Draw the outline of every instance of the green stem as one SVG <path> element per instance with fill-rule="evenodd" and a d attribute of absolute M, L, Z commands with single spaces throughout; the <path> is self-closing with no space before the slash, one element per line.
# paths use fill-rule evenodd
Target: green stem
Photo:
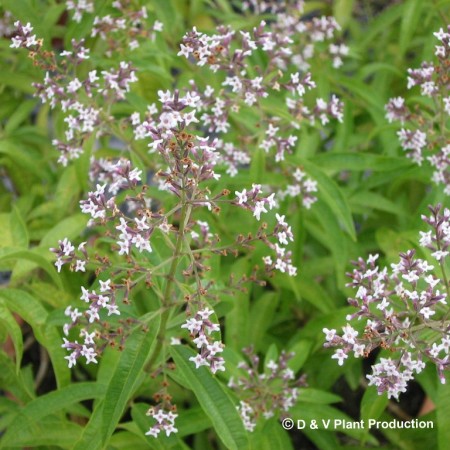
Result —
<path fill-rule="evenodd" d="M 443 260 L 445 258 L 441 258 L 439 262 L 440 268 L 441 268 L 442 276 L 445 286 L 447 296 L 446 298 L 447 302 L 450 297 L 449 283 L 448 280 Z M 448 308 L 446 313 L 442 320 L 443 324 L 449 318 L 450 312 L 450 308 Z"/>
<path fill-rule="evenodd" d="M 181 199 L 182 207 L 181 212 L 180 225 L 172 261 L 167 277 L 167 282 L 164 291 L 162 300 L 163 314 L 162 312 L 158 333 L 156 337 L 156 345 L 152 355 L 147 365 L 148 371 L 151 371 L 161 352 L 164 346 L 166 328 L 170 315 L 172 303 L 170 299 L 175 279 L 175 275 L 182 252 L 181 253 L 184 237 L 185 229 L 189 221 L 192 210 L 192 205 L 187 203 L 185 191 L 183 189 Z"/>
<path fill-rule="evenodd" d="M 445 258 L 440 258 L 439 263 L 442 275 L 442 279 L 445 285 L 445 288 L 447 296 L 446 298 L 448 302 L 448 300 L 450 295 L 449 284 L 445 268 Z M 438 231 L 436 227 L 435 231 L 436 247 L 438 251 L 441 251 L 442 247 L 441 248 L 441 243 L 438 235 Z M 446 313 L 441 320 L 442 325 L 446 322 L 449 317 L 450 311 L 448 308 Z"/>

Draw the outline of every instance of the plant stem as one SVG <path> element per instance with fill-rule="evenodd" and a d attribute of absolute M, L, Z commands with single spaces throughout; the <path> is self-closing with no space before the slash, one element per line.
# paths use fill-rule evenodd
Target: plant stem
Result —
<path fill-rule="evenodd" d="M 180 222 L 177 239 L 171 265 L 167 277 L 167 282 L 164 291 L 162 300 L 163 314 L 162 312 L 158 333 L 156 337 L 156 345 L 147 365 L 148 371 L 151 371 L 163 348 L 165 339 L 166 328 L 171 310 L 171 299 L 170 299 L 175 279 L 175 275 L 182 252 L 182 246 L 184 238 L 185 229 L 189 221 L 192 210 L 192 205 L 187 203 L 186 194 L 183 188 L 181 194 L 181 202 L 182 204 Z"/>

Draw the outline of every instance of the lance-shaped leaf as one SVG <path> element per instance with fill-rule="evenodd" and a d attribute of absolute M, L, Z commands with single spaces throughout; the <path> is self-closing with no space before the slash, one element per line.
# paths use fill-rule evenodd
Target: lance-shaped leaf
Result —
<path fill-rule="evenodd" d="M 249 447 L 248 440 L 240 417 L 233 402 L 221 384 L 213 374 L 205 367 L 195 368 L 195 365 L 188 359 L 196 354 L 193 350 L 182 346 L 171 346 L 171 353 L 176 364 L 177 370 L 188 384 L 194 393 L 201 407 L 210 419 L 217 434 L 227 449 L 234 450 L 244 450 Z"/>

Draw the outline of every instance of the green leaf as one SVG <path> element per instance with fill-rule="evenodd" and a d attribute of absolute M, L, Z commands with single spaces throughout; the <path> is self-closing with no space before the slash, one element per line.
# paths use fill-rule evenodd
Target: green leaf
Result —
<path fill-rule="evenodd" d="M 276 418 L 273 418 L 264 422 L 263 430 L 259 431 L 258 428 L 250 436 L 250 440 L 251 448 L 262 450 L 293 450 L 293 446 L 290 437 L 286 430 L 284 430 Z"/>
<path fill-rule="evenodd" d="M 336 305 L 332 298 L 331 299 L 326 290 L 315 280 L 300 276 L 298 280 L 296 280 L 300 291 L 301 297 L 307 301 L 321 312 L 328 313 L 336 309 Z"/>
<path fill-rule="evenodd" d="M 128 431 L 121 431 L 113 435 L 108 443 L 108 448 L 118 450 L 120 449 L 127 450 L 131 449 L 136 450 L 148 450 L 149 448 L 148 444 L 140 437 Z"/>
<path fill-rule="evenodd" d="M 14 260 L 21 259 L 34 262 L 38 264 L 40 268 L 46 271 L 50 276 L 57 286 L 62 288 L 62 283 L 56 272 L 55 268 L 42 256 L 34 250 L 27 250 L 18 248 L 10 247 L 6 247 L 4 248 L 0 248 L 0 261 Z"/>
<path fill-rule="evenodd" d="M 0 363 L 1 367 L 0 376 L 0 386 L 4 391 L 12 394 L 14 398 L 18 399 L 23 403 L 27 402 L 35 397 L 33 382 L 32 377 L 28 378 L 27 375 L 31 373 L 28 365 L 27 368 L 23 368 L 17 373 L 16 369 L 11 359 L 0 349 Z"/>
<path fill-rule="evenodd" d="M 70 166 L 64 170 L 60 179 L 57 186 L 55 194 L 55 202 L 62 211 L 66 211 L 68 206 L 72 203 L 77 196 L 80 189 L 79 184 L 77 180 L 77 174 L 75 166 Z"/>
<path fill-rule="evenodd" d="M 22 331 L 16 320 L 7 308 L 4 301 L 0 297 L 0 323 L 2 323 L 9 336 L 10 336 L 14 346 L 15 351 L 16 369 L 17 374 L 19 373 L 20 369 L 23 352 L 23 346 Z"/>
<path fill-rule="evenodd" d="M 264 337 L 272 322 L 274 315 L 279 303 L 279 293 L 267 292 L 255 300 L 250 312 L 251 321 L 248 321 L 249 327 L 249 342 L 254 343 L 256 351 L 259 351 Z"/>
<path fill-rule="evenodd" d="M 364 171 L 368 170 L 376 172 L 381 172 L 390 171 L 397 169 L 411 167 L 411 162 L 405 158 L 395 158 L 369 153 L 325 153 L 314 156 L 314 163 L 324 169 L 332 170 L 334 172 L 345 170 Z"/>
<path fill-rule="evenodd" d="M 10 247 L 14 245 L 13 241 L 13 237 L 11 231 L 11 223 L 10 214 L 8 213 L 1 213 L 0 216 L 0 227 L 1 231 L 0 236 L 0 249 L 3 247 Z"/>
<path fill-rule="evenodd" d="M 372 114 L 384 116 L 384 99 L 380 95 L 380 93 L 372 89 L 368 89 L 367 83 L 354 78 L 347 78 L 343 76 L 337 76 L 337 81 L 345 88 L 351 93 L 355 95 L 357 99 L 362 101 L 364 105 L 372 110 Z"/>
<path fill-rule="evenodd" d="M 155 338 L 159 325 L 159 317 L 150 324 L 148 332 L 144 332 L 139 328 L 127 339 L 126 348 L 122 353 L 115 368 L 107 389 L 102 414 L 102 440 L 105 444 L 116 428 L 125 409 L 135 390 L 140 384 L 144 367 L 155 344 Z"/>
<path fill-rule="evenodd" d="M 424 2 L 421 0 L 410 0 L 404 3 L 404 7 L 400 29 L 400 39 L 399 37 L 400 53 L 403 55 L 409 47 L 412 37 L 416 34 L 420 21 L 423 20 L 423 10 Z"/>
<path fill-rule="evenodd" d="M 212 427 L 211 420 L 210 422 L 209 418 L 201 408 L 195 408 L 195 407 L 183 412 L 177 420 L 178 435 L 182 437 L 191 435 L 196 434 Z"/>
<path fill-rule="evenodd" d="M 310 354 L 312 349 L 313 343 L 311 340 L 301 340 L 295 339 L 295 344 L 289 348 L 289 353 L 294 353 L 294 355 L 287 365 L 295 372 L 298 372 L 303 366 Z"/>
<path fill-rule="evenodd" d="M 232 310 L 228 312 L 226 318 L 227 322 L 227 326 L 225 329 L 227 345 L 239 351 L 244 347 L 250 344 L 249 337 L 249 295 L 245 292 L 236 292 L 233 297 Z M 243 258 L 233 264 L 232 274 L 237 278 L 242 275 L 247 273 L 249 269 L 248 261 Z"/>
<path fill-rule="evenodd" d="M 317 181 L 319 190 L 318 195 L 318 199 L 325 201 L 336 216 L 346 231 L 353 240 L 356 241 L 356 234 L 350 208 L 344 195 L 339 186 L 318 167 L 309 161 L 304 160 L 302 163 L 306 171 L 313 179 Z"/>
<path fill-rule="evenodd" d="M 171 346 L 171 353 L 176 364 L 177 369 L 190 386 L 204 411 L 209 417 L 217 434 L 227 449 L 232 450 L 244 450 L 249 448 L 247 437 L 244 429 L 243 424 L 234 404 L 222 386 L 206 367 L 201 367 L 197 370 L 194 364 L 188 359 L 197 354 L 191 349 L 180 346 Z"/>
<path fill-rule="evenodd" d="M 10 218 L 11 233 L 13 240 L 15 246 L 20 247 L 28 248 L 29 242 L 29 238 L 27 228 L 25 223 L 17 207 L 13 206 Z"/>
<path fill-rule="evenodd" d="M 384 33 L 388 27 L 392 27 L 393 23 L 397 21 L 402 17 L 403 11 L 403 2 L 400 3 L 387 8 L 383 11 L 372 21 L 370 26 L 368 30 L 364 34 L 361 39 L 358 43 L 359 46 L 358 51 L 362 52 L 366 51 L 366 48 L 370 46 L 375 42 L 377 42 L 377 35 Z"/>
<path fill-rule="evenodd" d="M 32 433 L 34 435 L 45 434 L 48 432 L 47 425 L 42 419 L 63 410 L 73 404 L 86 400 L 94 398 L 99 398 L 104 395 L 105 391 L 104 387 L 96 383 L 88 382 L 70 385 L 37 398 L 33 400 L 20 409 L 16 417 L 10 424 L 1 442 L 5 445 L 11 446 L 16 445 L 16 439 L 23 440 L 26 434 Z"/>
<path fill-rule="evenodd" d="M 56 246 L 58 241 L 63 239 L 67 237 L 70 240 L 79 237 L 82 232 L 86 227 L 87 221 L 87 215 L 80 213 L 66 218 L 62 220 L 58 223 L 45 234 L 41 241 L 39 245 L 47 249 Z"/>
<path fill-rule="evenodd" d="M 311 217 L 305 218 L 305 226 L 308 232 L 323 245 L 330 250 L 333 256 L 336 275 L 338 281 L 338 285 L 343 287 L 346 283 L 345 276 L 345 268 L 348 263 L 348 238 L 342 229 L 337 217 L 336 217 L 328 203 L 321 201 L 315 204 L 310 214 Z M 315 305 L 324 312 L 325 305 L 319 306 Z M 309 291 L 306 289 L 305 294 L 309 295 Z M 314 221 L 310 219 L 314 217 L 318 219 Z M 329 301 L 326 302 L 328 308 Z M 309 298 L 305 296 L 306 300 Z"/>
<path fill-rule="evenodd" d="M 318 389 L 310 388 L 303 388 L 299 390 L 299 397 L 298 399 L 299 403 L 306 403 L 325 404 L 338 403 L 343 399 L 337 395 L 324 391 Z"/>
<path fill-rule="evenodd" d="M 4 396 L 0 397 L 0 430 L 6 429 L 12 421 L 17 413 L 20 407 L 17 402 L 17 399 L 14 401 Z"/>
<path fill-rule="evenodd" d="M 65 11 L 65 5 L 63 4 L 55 4 L 48 8 L 46 11 L 42 21 L 46 29 L 52 29 L 53 26 L 56 25 L 64 11 Z"/>
<path fill-rule="evenodd" d="M 387 63 L 378 62 L 375 62 L 364 65 L 360 71 L 360 76 L 364 79 L 368 78 L 374 74 L 378 74 L 383 71 L 389 73 L 391 73 L 395 75 L 399 78 L 403 80 L 405 73 L 400 70 L 396 67 L 392 65 Z"/>
<path fill-rule="evenodd" d="M 405 215 L 405 212 L 401 205 L 387 199 L 381 195 L 373 192 L 367 191 L 359 191 L 352 195 L 349 199 L 350 204 L 362 207 L 363 210 L 368 212 L 372 209 L 383 211 L 393 214 L 398 215 Z"/>
<path fill-rule="evenodd" d="M 252 159 L 250 169 L 250 179 L 256 183 L 262 183 L 265 178 L 266 154 L 264 150 L 259 148 L 254 151 L 252 155 Z"/>
<path fill-rule="evenodd" d="M 99 450 L 105 448 L 102 444 L 102 433 L 101 431 L 102 423 L 103 401 L 100 401 L 95 407 L 90 419 L 88 423 L 84 428 L 78 440 L 72 442 L 73 445 L 72 450 Z"/>
<path fill-rule="evenodd" d="M 31 283 L 30 288 L 36 298 L 47 304 L 52 306 L 54 308 L 59 308 L 59 311 L 54 311 L 49 314 L 49 321 L 46 323 L 62 327 L 64 323 L 66 323 L 67 319 L 62 309 L 71 303 L 73 299 L 73 293 L 68 291 L 67 289 L 60 289 L 54 286 L 54 284 L 37 280 L 33 280 Z M 57 320 L 53 320 L 53 316 L 57 316 Z"/>
<path fill-rule="evenodd" d="M 307 428 L 302 431 L 308 438 L 318 449 L 323 450 L 335 450 L 343 447 L 339 447 L 339 442 L 335 434 L 327 431 L 314 429 L 312 430 Z M 358 449 L 352 446 L 351 448 L 354 450 Z"/>
<path fill-rule="evenodd" d="M 24 74 L 16 73 L 18 72 L 12 73 L 5 70 L 0 70 L 0 85 L 6 85 L 28 94 L 32 94 L 35 92 L 35 88 L 32 85 L 34 79 Z"/>
<path fill-rule="evenodd" d="M 7 447 L 4 446 L 2 441 L 0 441 L 0 448 L 4 448 L 11 449 L 11 446 L 22 448 L 29 448 L 33 447 L 44 448 L 60 448 L 71 449 L 73 444 L 78 438 L 83 430 L 81 426 L 62 418 L 56 418 L 50 417 L 45 419 L 37 426 L 30 428 L 25 428 L 23 424 L 20 433 L 17 433 L 10 444 L 8 439 Z"/>
<path fill-rule="evenodd" d="M 387 395 L 379 395 L 375 387 L 368 387 L 365 392 L 362 399 L 361 404 L 361 418 L 366 424 L 371 419 L 377 420 L 381 415 L 389 402 Z M 370 431 L 367 427 L 367 433 Z"/>
<path fill-rule="evenodd" d="M 438 447 L 440 450 L 444 450 L 448 449 L 448 445 L 450 441 L 450 383 L 440 384 L 438 387 L 438 394 L 436 408 L 437 425 Z"/>
<path fill-rule="evenodd" d="M 354 0 L 336 0 L 333 4 L 333 15 L 341 27 L 345 28 L 350 20 L 351 20 L 353 9 Z"/>
<path fill-rule="evenodd" d="M 30 100 L 27 100 L 20 103 L 14 113 L 10 116 L 8 121 L 4 129 L 5 133 L 8 134 L 13 131 L 25 120 L 30 117 L 31 113 L 36 106 L 37 101 L 34 99 Z"/>
<path fill-rule="evenodd" d="M 42 157 L 38 154 L 32 152 L 22 143 L 16 143 L 16 140 L 10 139 L 0 139 L 0 153 L 5 155 L 16 165 L 25 170 L 25 175 L 34 174 L 42 181 L 48 179 L 48 173 L 44 170 Z M 1 70 L 0 72 L 0 78 L 1 76 Z"/>
<path fill-rule="evenodd" d="M 67 367 L 64 357 L 66 354 L 65 350 L 61 348 L 61 337 L 55 327 L 46 325 L 48 313 L 37 300 L 25 291 L 10 288 L 0 290 L 0 297 L 5 299 L 8 308 L 21 316 L 33 329 L 34 334 L 36 338 L 47 350 L 49 354 L 55 374 L 58 387 L 66 386 L 70 381 L 70 372 Z"/>

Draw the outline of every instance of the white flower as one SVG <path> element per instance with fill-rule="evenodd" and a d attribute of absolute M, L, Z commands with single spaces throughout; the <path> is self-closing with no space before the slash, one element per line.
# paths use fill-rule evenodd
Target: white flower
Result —
<path fill-rule="evenodd" d="M 342 366 L 344 362 L 344 360 L 348 358 L 348 355 L 345 353 L 343 349 L 337 349 L 335 353 L 332 355 L 332 359 L 337 359 L 340 366 Z"/>
<path fill-rule="evenodd" d="M 259 201 L 255 203 L 254 212 L 253 210 L 253 215 L 259 222 L 260 218 L 262 212 L 266 213 L 267 211 L 264 205 L 264 203 L 263 201 Z"/>
<path fill-rule="evenodd" d="M 204 334 L 200 334 L 200 335 L 192 341 L 196 344 L 197 348 L 202 348 L 203 346 L 207 346 L 209 342 L 208 341 L 208 340 Z"/>
<path fill-rule="evenodd" d="M 195 363 L 195 365 L 197 369 L 202 366 L 205 365 L 209 365 L 206 359 L 204 358 L 199 354 L 198 354 L 194 357 L 190 357 L 189 360 Z"/>
<path fill-rule="evenodd" d="M 108 316 L 113 315 L 111 314 L 120 315 L 120 312 L 116 304 L 106 304 L 106 308 L 108 311 Z"/>
<path fill-rule="evenodd" d="M 76 357 L 75 352 L 69 355 L 64 357 L 64 358 L 68 360 L 68 365 L 69 369 L 76 365 L 77 360 Z"/>
<path fill-rule="evenodd" d="M 355 330 L 348 324 L 347 325 L 343 327 L 344 334 L 343 334 L 342 338 L 347 342 L 350 344 L 354 344 L 355 343 L 355 339 L 358 334 L 359 333 Z"/>
<path fill-rule="evenodd" d="M 329 342 L 333 340 L 336 335 L 336 331 L 335 329 L 331 329 L 331 330 L 324 327 L 322 331 L 325 333 L 326 337 L 326 340 Z"/>
<path fill-rule="evenodd" d="M 157 413 L 153 415 L 153 418 L 158 421 L 157 422 L 161 424 L 167 417 L 166 413 L 161 409 L 160 408 Z"/>
<path fill-rule="evenodd" d="M 382 302 L 377 305 L 377 309 L 384 311 L 389 305 L 389 303 L 385 297 L 384 297 L 382 301 Z"/>
<path fill-rule="evenodd" d="M 420 310 L 420 314 L 422 314 L 425 319 L 429 319 L 431 316 L 435 314 L 435 311 L 431 310 L 429 307 L 425 307 Z"/>
<path fill-rule="evenodd" d="M 246 203 L 248 199 L 247 196 L 247 192 L 245 188 L 242 192 L 235 191 L 235 193 L 238 199 L 238 203 L 241 204 Z"/>
<path fill-rule="evenodd" d="M 206 346 L 211 355 L 214 355 L 223 351 L 222 343 L 220 341 L 216 341 L 212 343 L 214 344 L 209 344 Z"/>
<path fill-rule="evenodd" d="M 111 281 L 111 279 L 109 279 L 105 281 L 100 280 L 100 292 L 104 293 L 105 292 L 109 291 L 111 289 L 110 285 Z"/>
<path fill-rule="evenodd" d="M 207 320 L 213 313 L 213 311 L 212 310 L 208 308 L 204 308 L 203 310 L 199 310 L 197 313 L 197 315 L 201 317 L 203 320 Z"/>
<path fill-rule="evenodd" d="M 145 435 L 149 435 L 154 437 L 156 438 L 160 432 L 161 430 L 157 427 L 155 426 L 151 428 L 145 434 Z"/>
<path fill-rule="evenodd" d="M 190 318 L 180 327 L 183 328 L 187 328 L 191 334 L 193 334 L 198 333 L 201 329 L 203 322 L 194 318 Z"/>
<path fill-rule="evenodd" d="M 432 255 L 436 260 L 441 261 L 441 259 L 445 258 L 449 253 L 448 251 L 443 251 L 440 250 L 433 252 Z"/>
<path fill-rule="evenodd" d="M 75 270 L 76 272 L 80 271 L 85 272 L 85 266 L 86 262 L 82 260 L 76 260 L 76 265 Z"/>

